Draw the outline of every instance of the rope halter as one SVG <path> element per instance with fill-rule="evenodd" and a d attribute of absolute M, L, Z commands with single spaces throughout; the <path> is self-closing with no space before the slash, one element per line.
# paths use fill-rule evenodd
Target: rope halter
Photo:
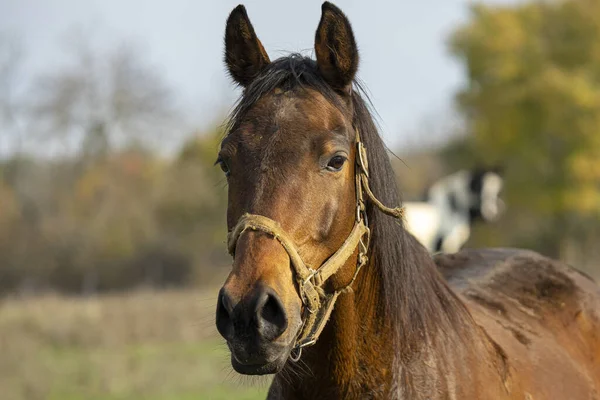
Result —
<path fill-rule="evenodd" d="M 333 255 L 328 258 L 319 268 L 313 269 L 306 265 L 300 256 L 296 246 L 292 240 L 276 221 L 261 215 L 245 214 L 241 216 L 236 225 L 228 234 L 228 251 L 234 258 L 237 243 L 241 235 L 248 230 L 261 231 L 277 239 L 288 254 L 295 273 L 295 277 L 300 297 L 304 306 L 303 324 L 296 339 L 292 353 L 291 359 L 297 361 L 300 357 L 302 348 L 313 345 L 317 340 L 331 314 L 338 296 L 342 293 L 350 290 L 361 268 L 367 263 L 371 232 L 368 226 L 365 200 L 365 196 L 379 209 L 386 214 L 399 219 L 403 218 L 404 207 L 388 208 L 377 199 L 371 190 L 369 184 L 369 175 L 366 149 L 357 130 L 356 135 L 356 166 L 355 173 L 356 195 L 356 218 L 353 229 L 344 242 Z M 324 283 L 343 266 L 355 251 L 358 246 L 358 253 L 357 264 L 352 280 L 345 286 L 330 293 L 326 293 L 323 288 Z"/>

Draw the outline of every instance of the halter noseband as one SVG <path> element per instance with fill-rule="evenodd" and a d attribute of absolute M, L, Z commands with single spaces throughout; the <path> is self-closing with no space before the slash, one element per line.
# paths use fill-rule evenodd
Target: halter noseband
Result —
<path fill-rule="evenodd" d="M 301 349 L 315 343 L 329 318 L 339 294 L 350 290 L 360 270 L 368 261 L 368 252 L 371 232 L 369 228 L 364 198 L 365 194 L 374 205 L 386 214 L 401 219 L 404 211 L 403 207 L 389 208 L 382 204 L 374 195 L 369 186 L 368 160 L 365 145 L 361 142 L 358 130 L 356 130 L 356 166 L 355 173 L 356 195 L 356 218 L 353 229 L 340 248 L 317 269 L 313 269 L 306 265 L 300 256 L 294 243 L 278 222 L 264 216 L 245 213 L 239 220 L 235 227 L 228 234 L 228 252 L 235 257 L 235 248 L 240 237 L 246 230 L 263 231 L 279 241 L 288 254 L 293 267 L 300 297 L 305 308 L 302 326 L 296 339 L 293 351 L 297 352 L 296 357 L 292 356 L 292 360 L 297 361 L 300 356 Z M 344 287 L 336 290 L 332 293 L 324 293 L 323 284 L 342 267 L 358 247 L 357 267 L 351 281 Z"/>

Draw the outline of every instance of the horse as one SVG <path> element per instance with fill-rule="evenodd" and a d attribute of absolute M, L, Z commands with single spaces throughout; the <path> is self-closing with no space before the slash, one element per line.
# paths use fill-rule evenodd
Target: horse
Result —
<path fill-rule="evenodd" d="M 459 170 L 433 183 L 426 191 L 423 201 L 410 201 L 404 202 L 406 228 L 432 253 L 439 252 L 454 253 L 460 250 L 470 237 L 472 225 L 479 220 L 486 222 L 492 222 L 497 220 L 504 210 L 504 204 L 500 196 L 504 185 L 501 167 L 497 166 L 479 167 L 468 170 Z"/>
<path fill-rule="evenodd" d="M 315 59 L 293 53 L 271 61 L 256 34 L 243 4 L 229 14 L 225 30 L 225 65 L 234 82 L 244 88 L 227 121 L 216 161 L 227 179 L 227 248 L 232 257 L 232 269 L 218 293 L 215 326 L 227 344 L 233 369 L 243 375 L 271 375 L 268 399 L 544 399 L 597 399 L 600 392 L 600 288 L 592 279 L 563 263 L 528 250 L 499 248 L 462 251 L 457 254 L 432 256 L 405 228 L 394 174 L 386 148 L 373 121 L 369 100 L 356 76 L 359 62 L 357 44 L 348 17 L 337 6 L 325 1 L 315 36 Z"/>

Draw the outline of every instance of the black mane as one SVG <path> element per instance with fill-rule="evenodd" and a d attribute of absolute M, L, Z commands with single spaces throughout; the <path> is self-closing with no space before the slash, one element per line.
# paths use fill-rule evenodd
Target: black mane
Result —
<path fill-rule="evenodd" d="M 413 349 L 440 329 L 434 328 L 447 326 L 457 321 L 460 314 L 454 305 L 459 303 L 439 274 L 426 250 L 404 228 L 402 223 L 391 217 L 385 215 L 372 205 L 368 204 L 368 217 L 372 232 L 371 267 L 379 276 L 380 303 L 377 307 L 382 317 L 394 327 L 399 348 Z M 305 87 L 316 90 L 338 107 L 341 103 L 340 97 L 319 73 L 315 61 L 297 53 L 272 61 L 246 89 L 231 113 L 227 125 L 227 133 L 235 128 L 252 106 L 264 95 L 278 88 L 288 90 Z M 385 205 L 394 206 L 400 204 L 401 200 L 387 149 L 379 134 L 368 106 L 370 102 L 361 84 L 355 80 L 352 93 L 354 127 L 359 129 L 368 152 L 371 190 Z"/>

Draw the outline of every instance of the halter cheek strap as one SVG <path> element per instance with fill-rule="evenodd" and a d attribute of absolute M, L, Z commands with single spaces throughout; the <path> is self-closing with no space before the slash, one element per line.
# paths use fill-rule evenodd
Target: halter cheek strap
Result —
<path fill-rule="evenodd" d="M 237 243 L 241 235 L 248 230 L 259 231 L 266 233 L 279 241 L 288 254 L 294 271 L 299 294 L 305 309 L 302 327 L 299 332 L 294 346 L 299 359 L 301 349 L 316 342 L 331 314 L 338 296 L 343 292 L 350 290 L 360 270 L 367 263 L 370 235 L 364 198 L 365 194 L 373 204 L 383 212 L 396 218 L 403 218 L 403 207 L 389 208 L 382 204 L 374 195 L 369 186 L 368 164 L 366 150 L 361 140 L 357 129 L 356 136 L 356 144 L 357 148 L 355 176 L 356 192 L 356 218 L 354 226 L 348 237 L 336 252 L 331 256 L 317 269 L 313 269 L 307 266 L 301 258 L 293 241 L 281 227 L 279 223 L 264 216 L 245 213 L 228 235 L 228 251 L 234 258 Z M 352 279 L 347 285 L 330 293 L 325 293 L 322 285 L 345 264 L 358 247 L 358 253 L 357 266 Z"/>

